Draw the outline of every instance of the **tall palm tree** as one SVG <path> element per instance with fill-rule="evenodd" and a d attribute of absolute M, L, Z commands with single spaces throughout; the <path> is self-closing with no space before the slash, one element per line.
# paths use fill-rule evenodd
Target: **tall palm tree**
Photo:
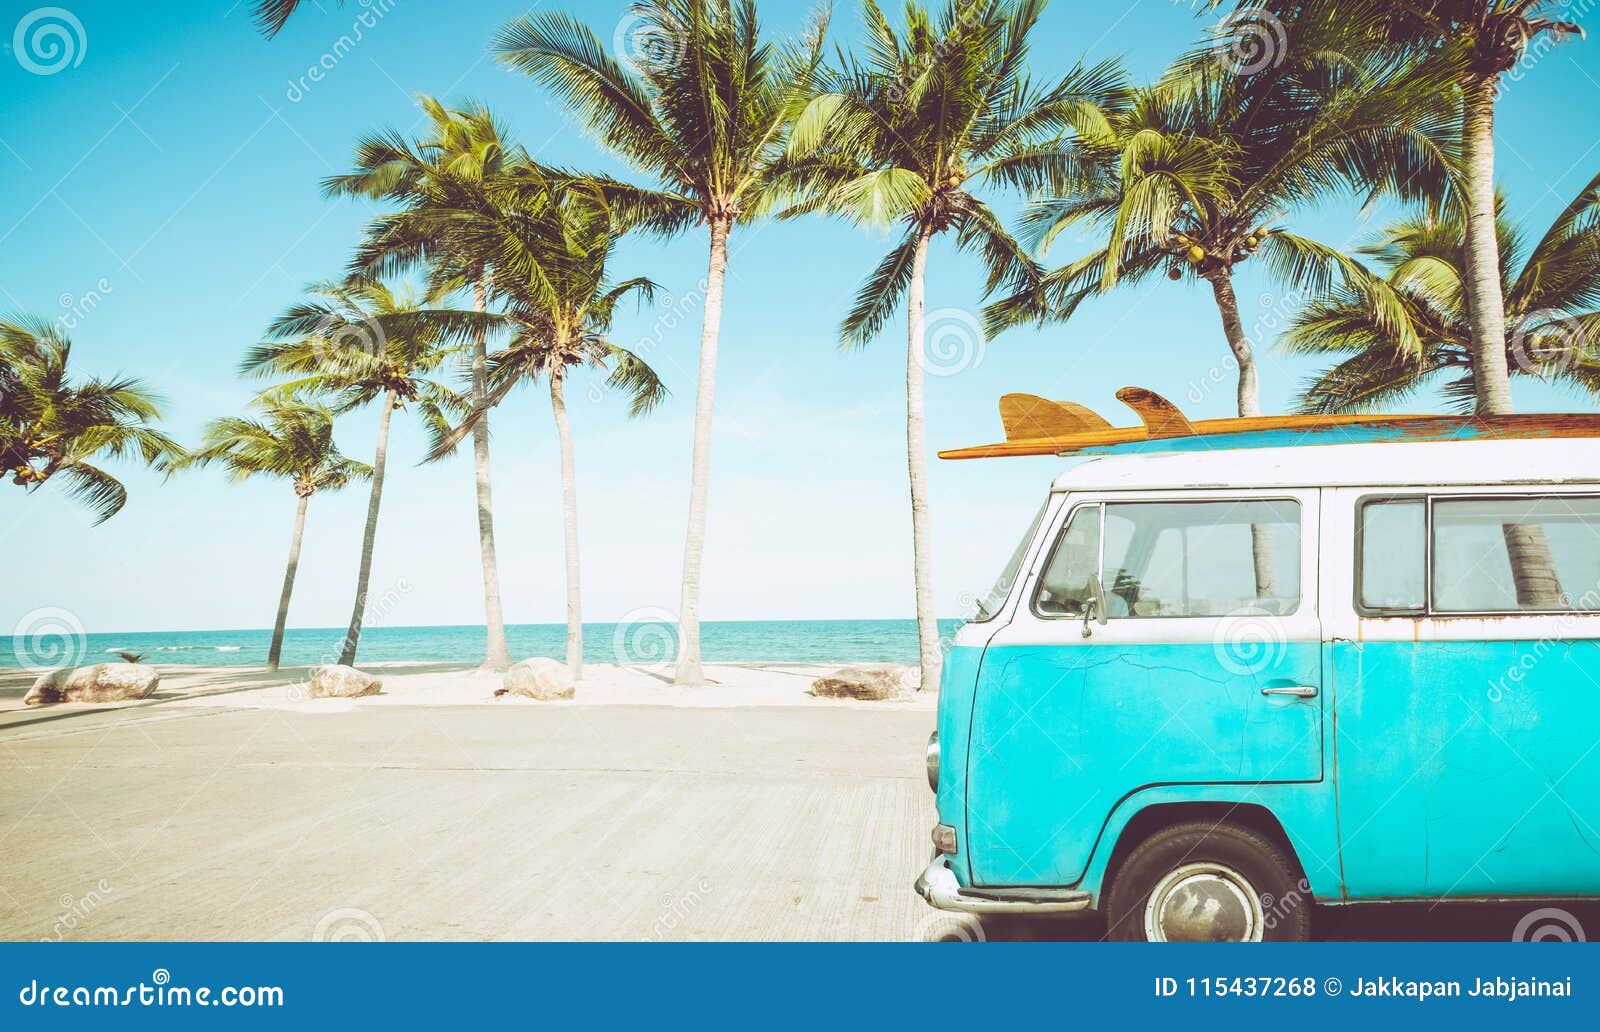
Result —
<path fill-rule="evenodd" d="M 172 468 L 221 463 L 236 483 L 258 475 L 290 479 L 298 500 L 291 543 L 267 663 L 269 673 L 279 668 L 288 612 L 298 566 L 309 499 L 319 491 L 337 491 L 356 479 L 371 479 L 373 467 L 344 457 L 333 440 L 333 412 L 324 405 L 276 401 L 260 401 L 263 420 L 229 416 L 209 423 L 201 446 Z"/>
<path fill-rule="evenodd" d="M 516 387 L 546 379 L 560 450 L 566 582 L 567 662 L 574 680 L 581 679 L 583 654 L 580 561 L 574 452 L 565 390 L 570 373 L 584 367 L 606 372 L 605 387 L 629 395 L 631 416 L 643 415 L 665 399 L 667 391 L 645 359 L 608 339 L 617 305 L 630 295 L 650 299 L 656 285 L 642 277 L 613 282 L 607 271 L 617 240 L 608 206 L 596 192 L 550 178 L 525 161 L 495 186 L 495 208 L 456 215 L 440 230 L 468 241 L 476 253 L 491 255 L 489 279 L 505 310 L 501 318 L 510 340 L 490 358 L 491 397 L 438 450 L 448 447 Z"/>
<path fill-rule="evenodd" d="M 1360 266 L 1358 275 L 1308 304 L 1279 339 L 1280 346 L 1297 353 L 1348 356 L 1310 381 L 1301 395 L 1301 409 L 1310 412 L 1368 411 L 1391 405 L 1444 378 L 1443 394 L 1455 408 L 1472 411 L 1478 400 L 1463 215 L 1457 209 L 1447 221 L 1413 216 L 1386 228 L 1375 242 L 1359 249 L 1373 264 Z M 1497 228 L 1497 251 L 1507 259 L 1502 285 L 1509 325 L 1500 351 L 1510 373 L 1569 383 L 1600 395 L 1600 176 L 1595 177 L 1530 249 L 1501 210 Z M 1380 316 L 1382 311 L 1397 309 L 1410 331 L 1403 336 Z M 1525 252 L 1519 272 L 1510 272 Z"/>
<path fill-rule="evenodd" d="M 394 291 L 380 282 L 325 283 L 312 288 L 307 299 L 293 305 L 269 326 L 267 341 L 248 350 L 239 368 L 245 375 L 292 377 L 262 393 L 264 400 L 287 401 L 310 395 L 331 395 L 335 413 L 347 412 L 380 401 L 378 432 L 353 612 L 339 662 L 354 664 L 364 619 L 385 470 L 392 411 L 413 402 L 434 443 L 442 441 L 449 431 L 450 415 L 468 410 L 464 400 L 429 375 L 454 358 L 457 347 L 449 342 L 481 323 L 471 314 L 425 307 L 433 298 L 416 299 L 408 290 Z"/>
<path fill-rule="evenodd" d="M 1065 230 L 1086 225 L 1099 231 L 1106 245 L 1047 274 L 1037 283 L 989 308 L 990 327 L 1069 318 L 1085 298 L 1164 272 L 1172 280 L 1209 285 L 1238 374 L 1236 408 L 1241 417 L 1261 412 L 1255 351 L 1243 323 L 1233 283 L 1236 266 L 1259 251 L 1270 270 L 1288 282 L 1324 284 L 1344 265 L 1341 251 L 1283 228 L 1280 220 L 1324 199 L 1342 194 L 1430 197 L 1445 191 L 1455 140 L 1441 82 L 1414 76 L 1392 63 L 1340 52 L 1347 42 L 1336 16 L 1312 11 L 1284 24 L 1285 40 L 1263 67 L 1237 68 L 1206 47 L 1183 56 L 1156 84 L 1137 90 L 1129 108 L 1112 116 L 1107 132 L 1086 142 L 1098 165 L 1076 190 L 1033 206 L 1023 220 L 1042 255 Z"/>
<path fill-rule="evenodd" d="M 73 382 L 69 369 L 71 342 L 58 326 L 37 318 L 14 316 L 0 321 L 0 472 L 29 493 L 55 479 L 94 513 L 98 525 L 117 513 L 127 501 L 125 486 L 95 462 L 100 459 L 132 457 L 151 467 L 181 457 L 183 449 L 154 426 L 161 414 L 159 399 L 138 379 L 121 377 Z"/>
<path fill-rule="evenodd" d="M 819 18 L 799 45 L 780 47 L 762 37 L 753 0 L 650 0 L 632 7 L 641 54 L 625 67 L 587 26 L 560 12 L 543 12 L 514 19 L 502 29 L 491 46 L 505 64 L 538 80 L 566 102 L 606 146 L 655 183 L 653 189 L 596 178 L 623 225 L 670 236 L 704 223 L 709 239 L 695 414 L 693 455 L 680 606 L 677 683 L 692 686 L 704 684 L 699 641 L 700 584 L 705 534 L 716 367 L 729 237 L 734 227 L 766 215 L 775 199 L 770 190 L 792 120 L 809 96 L 821 54 L 825 22 Z"/>
<path fill-rule="evenodd" d="M 1121 75 L 1111 62 L 1075 68 L 1058 82 L 1041 88 L 1028 79 L 1026 64 L 1030 36 L 1045 0 L 947 0 L 936 16 L 916 3 L 907 4 L 904 31 L 898 32 L 873 0 L 864 0 L 865 56 L 825 75 L 824 87 L 798 121 L 789 148 L 794 165 L 787 177 L 807 196 L 785 214 L 823 211 L 869 225 L 904 224 L 902 236 L 860 290 L 840 332 L 844 347 L 861 347 L 875 337 L 904 298 L 907 309 L 906 435 L 922 687 L 937 686 L 942 658 L 933 594 L 926 472 L 924 377 L 924 275 L 931 242 L 953 230 L 958 248 L 980 250 L 991 268 L 989 288 L 1031 263 L 975 188 L 1063 189 L 1078 171 L 1078 161 L 1065 138 L 1078 131 L 1104 132 L 1107 108 L 1119 103 Z"/>
<path fill-rule="evenodd" d="M 1505 76 L 1524 65 L 1549 42 L 1584 34 L 1577 23 L 1543 15 L 1571 4 L 1552 0 L 1272 0 L 1241 0 L 1239 7 L 1284 20 L 1312 15 L 1336 19 L 1347 37 L 1414 60 L 1417 71 L 1430 85 L 1446 79 L 1455 87 L 1463 148 L 1460 166 L 1460 186 L 1466 213 L 1464 253 L 1468 306 L 1470 313 L 1476 411 L 1483 414 L 1509 414 L 1513 408 L 1504 346 L 1507 314 L 1496 225 L 1494 124 L 1495 104 Z"/>
<path fill-rule="evenodd" d="M 442 231 L 440 215 L 475 212 L 489 203 L 483 186 L 521 153 L 485 108 L 449 109 L 425 94 L 419 100 L 429 121 L 428 136 L 412 142 L 393 130 L 367 136 L 357 143 L 355 171 L 323 181 L 326 194 L 389 199 L 402 205 L 401 210 L 375 220 L 353 264 L 353 272 L 367 278 L 400 273 L 419 263 L 431 263 L 437 288 L 447 288 L 459 282 L 471 287 L 475 312 L 485 312 L 489 290 L 483 257 Z M 509 667 L 493 523 L 493 506 L 489 457 L 489 422 L 487 413 L 473 425 L 472 440 L 476 504 L 486 623 L 485 670 L 502 671 Z M 487 328 L 484 324 L 472 336 L 469 356 L 470 402 L 481 409 L 487 399 Z"/>

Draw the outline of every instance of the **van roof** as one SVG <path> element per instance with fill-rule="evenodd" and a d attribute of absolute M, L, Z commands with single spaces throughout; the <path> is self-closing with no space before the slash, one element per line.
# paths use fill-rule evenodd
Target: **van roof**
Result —
<path fill-rule="evenodd" d="M 1202 448 L 1177 452 L 1115 455 L 1077 461 L 1054 481 L 1054 491 L 1366 486 L 1385 487 L 1555 484 L 1600 484 L 1600 440 L 1587 438 L 1476 440 L 1421 442 L 1371 442 L 1309 446 L 1206 450 Z"/>

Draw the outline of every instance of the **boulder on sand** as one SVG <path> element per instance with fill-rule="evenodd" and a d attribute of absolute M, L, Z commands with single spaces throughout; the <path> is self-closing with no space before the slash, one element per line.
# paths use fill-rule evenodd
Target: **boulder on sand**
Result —
<path fill-rule="evenodd" d="M 347 665 L 324 665 L 316 668 L 309 678 L 308 694 L 310 698 L 351 698 L 377 694 L 382 688 L 381 680 Z"/>
<path fill-rule="evenodd" d="M 575 694 L 575 686 L 566 664 L 544 657 L 534 657 L 520 662 L 511 667 L 504 676 L 501 689 L 495 695 L 514 694 L 538 700 L 559 700 L 572 699 Z"/>
<path fill-rule="evenodd" d="M 50 671 L 39 678 L 24 698 L 25 705 L 43 705 L 62 702 L 73 702 L 95 704 L 144 699 L 151 695 L 159 684 L 160 675 L 154 668 L 140 664 L 98 664 L 75 669 L 65 668 Z"/>
<path fill-rule="evenodd" d="M 813 681 L 810 691 L 812 695 L 825 698 L 839 698 L 878 701 L 908 697 L 917 690 L 918 672 L 915 667 L 890 665 L 870 666 L 862 665 L 846 667 Z"/>

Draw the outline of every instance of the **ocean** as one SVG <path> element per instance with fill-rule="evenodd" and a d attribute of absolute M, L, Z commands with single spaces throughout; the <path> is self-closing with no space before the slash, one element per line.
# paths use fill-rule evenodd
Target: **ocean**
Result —
<path fill-rule="evenodd" d="M 876 663 L 916 663 L 919 654 L 914 620 L 817 620 L 813 621 L 710 621 L 702 623 L 701 648 L 705 662 Z M 117 661 L 118 651 L 141 652 L 146 663 L 216 666 L 264 666 L 271 635 L 270 630 L 194 631 L 83 634 L 59 624 L 0 641 L 0 666 L 40 668 Z M 372 626 L 363 630 L 358 657 L 361 663 L 396 661 L 476 663 L 484 657 L 483 626 L 395 627 Z M 627 622 L 584 624 L 584 660 L 589 663 L 653 664 L 670 662 L 676 658 L 676 624 L 664 612 Z M 288 629 L 281 662 L 286 666 L 337 663 L 344 628 Z M 564 624 L 525 624 L 506 626 L 509 653 L 514 661 L 534 656 L 564 657 L 566 630 Z M 962 621 L 941 620 L 941 636 L 948 642 Z"/>

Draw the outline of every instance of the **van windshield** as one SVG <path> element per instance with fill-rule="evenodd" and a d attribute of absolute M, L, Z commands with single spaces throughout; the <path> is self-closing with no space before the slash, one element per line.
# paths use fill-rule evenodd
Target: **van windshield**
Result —
<path fill-rule="evenodd" d="M 981 623 L 993 619 L 1008 596 L 1017 577 L 1029 546 L 1035 537 L 1049 502 L 1048 495 L 1030 522 L 1026 532 L 1019 541 L 1001 573 L 986 595 L 978 599 L 976 611 L 971 621 Z"/>

